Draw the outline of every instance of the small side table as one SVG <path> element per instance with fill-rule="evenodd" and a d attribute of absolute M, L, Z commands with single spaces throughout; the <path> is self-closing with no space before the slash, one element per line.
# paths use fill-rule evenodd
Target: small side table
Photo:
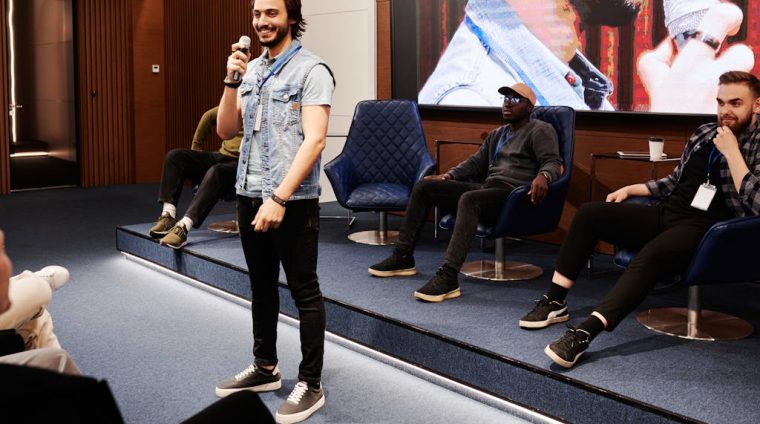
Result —
<path fill-rule="evenodd" d="M 591 153 L 591 158 L 589 174 L 589 200 L 593 200 L 594 191 L 593 190 L 596 177 L 596 159 L 607 159 L 627 161 L 632 161 L 642 163 L 642 166 L 649 166 L 652 180 L 657 179 L 657 171 L 663 166 L 668 166 L 672 167 L 680 161 L 680 158 L 668 158 L 657 161 L 652 161 L 647 157 L 638 157 L 622 156 L 617 153 Z"/>

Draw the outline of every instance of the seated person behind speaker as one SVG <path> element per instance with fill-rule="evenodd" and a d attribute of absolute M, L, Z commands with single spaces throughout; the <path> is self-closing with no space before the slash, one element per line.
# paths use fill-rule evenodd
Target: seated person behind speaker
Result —
<path fill-rule="evenodd" d="M 160 244 L 175 248 L 179 248 L 186 244 L 188 233 L 192 227 L 198 228 L 208 215 L 222 193 L 226 191 L 234 193 L 240 143 L 243 135 L 242 130 L 232 139 L 224 140 L 218 152 L 204 152 L 201 145 L 209 133 L 215 128 L 218 108 L 215 107 L 205 112 L 198 124 L 192 143 L 192 149 L 172 149 L 165 158 L 159 193 L 159 202 L 163 204 L 163 210 L 157 222 L 150 230 L 150 237 L 161 237 Z M 176 217 L 176 207 L 186 178 L 194 184 L 200 184 L 197 191 L 182 219 L 178 221 Z"/>
<path fill-rule="evenodd" d="M 554 362 L 565 367 L 573 366 L 592 340 L 603 330 L 611 331 L 644 300 L 659 278 L 671 276 L 686 270 L 705 232 L 717 221 L 760 213 L 760 128 L 756 114 L 760 112 L 760 80 L 747 72 L 731 71 L 720 76 L 717 100 L 717 122 L 700 126 L 688 141 L 680 162 L 673 173 L 659 180 L 624 187 L 608 195 L 607 202 L 586 203 L 580 207 L 561 248 L 549 290 L 530 312 L 518 322 L 522 328 L 542 328 L 551 324 L 568 320 L 566 294 L 585 265 L 598 239 L 640 251 L 611 290 L 585 321 L 545 348 L 545 352 Z M 618 203 L 632 196 L 655 196 L 662 199 L 657 206 Z"/>
<path fill-rule="evenodd" d="M 518 83 L 508 87 L 502 87 L 497 90 L 503 95 L 502 116 L 506 124 L 491 131 L 477 152 L 455 167 L 441 175 L 427 176 L 413 188 L 396 246 L 391 256 L 368 269 L 370 274 L 380 277 L 416 274 L 413 252 L 430 207 L 436 205 L 444 209 L 456 210 L 457 217 L 455 227 L 444 258 L 445 262 L 430 281 L 414 293 L 415 297 L 423 301 L 438 302 L 460 296 L 457 275 L 463 263 L 476 231 L 479 220 L 494 221 L 509 193 L 519 186 L 530 184 L 531 188 L 528 194 L 534 203 L 542 202 L 548 190 L 548 183 L 559 177 L 562 163 L 559 153 L 557 134 L 551 125 L 542 121 L 530 119 L 536 100 L 535 93 L 524 83 Z"/>

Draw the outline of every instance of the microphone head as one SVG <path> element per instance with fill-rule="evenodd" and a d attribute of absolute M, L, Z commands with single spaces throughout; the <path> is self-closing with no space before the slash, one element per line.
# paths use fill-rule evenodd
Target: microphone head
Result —
<path fill-rule="evenodd" d="M 704 16 L 709 8 L 719 3 L 719 0 L 664 0 L 663 4 L 666 26 L 671 37 L 675 37 L 685 32 L 691 31 L 695 31 Z"/>
<path fill-rule="evenodd" d="M 244 35 L 242 36 L 241 36 L 238 42 L 241 46 L 241 49 L 249 49 L 251 44 L 251 40 L 249 36 Z"/>

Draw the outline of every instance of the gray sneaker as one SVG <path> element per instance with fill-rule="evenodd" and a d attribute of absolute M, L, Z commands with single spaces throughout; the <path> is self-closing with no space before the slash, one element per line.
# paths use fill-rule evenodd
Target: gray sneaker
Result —
<path fill-rule="evenodd" d="M 150 236 L 154 238 L 158 238 L 163 236 L 167 234 L 172 227 L 177 223 L 177 220 L 168 213 L 164 212 L 159 218 L 154 226 L 150 228 L 149 232 Z"/>
<path fill-rule="evenodd" d="M 299 381 L 287 399 L 280 407 L 276 413 L 275 417 L 275 421 L 280 424 L 288 424 L 297 423 L 305 420 L 324 405 L 325 399 L 321 384 L 317 389 L 309 387 L 305 381 Z"/>
<path fill-rule="evenodd" d="M 230 379 L 224 381 L 216 386 L 215 393 L 218 397 L 223 397 L 239 391 L 246 390 L 257 392 L 273 391 L 281 388 L 281 375 L 277 366 L 270 372 L 262 372 L 255 364 L 251 364 L 250 366 Z"/>

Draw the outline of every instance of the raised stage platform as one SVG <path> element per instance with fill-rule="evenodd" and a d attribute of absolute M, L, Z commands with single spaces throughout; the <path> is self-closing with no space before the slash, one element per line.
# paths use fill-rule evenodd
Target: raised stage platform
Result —
<path fill-rule="evenodd" d="M 447 235 L 434 241 L 431 228 L 425 230 L 415 255 L 418 272 L 417 276 L 382 279 L 369 276 L 367 267 L 389 255 L 391 247 L 359 245 L 348 240 L 346 220 L 325 220 L 321 222 L 319 276 L 326 302 L 328 331 L 438 374 L 559 419 L 579 423 L 620 422 L 652 423 L 664 422 L 754 423 L 760 421 L 760 368 L 757 357 L 760 352 L 760 337 L 757 333 L 744 340 L 725 342 L 696 342 L 656 334 L 639 325 L 631 315 L 614 332 L 600 334 L 575 368 L 567 370 L 553 364 L 542 349 L 566 330 L 562 324 L 536 331 L 521 330 L 516 323 L 548 286 L 557 246 L 525 241 L 507 243 L 506 252 L 514 258 L 539 265 L 547 272 L 536 280 L 505 283 L 486 282 L 460 276 L 462 297 L 436 305 L 415 301 L 412 293 L 432 276 L 442 260 Z M 249 299 L 250 292 L 246 269 L 238 238 L 205 230 L 191 231 L 187 245 L 179 251 L 159 245 L 147 235 L 151 223 L 119 226 L 116 234 L 117 248 L 228 292 Z M 703 307 L 735 314 L 750 321 L 757 329 L 760 322 L 760 284 L 743 284 L 702 289 Z M 584 318 L 614 282 L 616 274 L 590 279 L 582 276 L 568 297 L 572 323 Z M 640 309 L 667 306 L 686 306 L 686 290 L 651 295 Z M 284 282 L 280 287 L 283 313 L 297 318 L 297 312 Z M 377 223 L 375 214 L 359 214 L 352 231 L 373 228 Z M 607 256 L 596 258 L 597 271 L 614 269 Z M 492 257 L 475 242 L 469 259 Z M 323 206 L 327 215 L 346 214 L 332 205 Z M 207 219 L 212 222 L 233 217 L 218 216 Z M 391 218 L 391 229 L 398 226 Z"/>

